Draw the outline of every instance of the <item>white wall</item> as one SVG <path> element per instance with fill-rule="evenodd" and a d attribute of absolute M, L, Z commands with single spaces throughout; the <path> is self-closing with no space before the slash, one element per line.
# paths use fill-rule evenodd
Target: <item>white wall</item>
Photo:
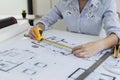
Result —
<path fill-rule="evenodd" d="M 34 13 L 37 15 L 41 15 L 39 16 L 47 14 L 50 10 L 54 4 L 55 0 L 33 0 L 34 6 L 33 4 L 34 8 Z"/>
<path fill-rule="evenodd" d="M 4 14 L 11 15 L 16 14 L 14 15 L 18 14 L 21 14 L 21 11 L 24 9 L 28 10 L 27 9 L 27 0 L 0 0 L 0 15 L 6 15 Z"/>
<path fill-rule="evenodd" d="M 34 4 L 35 2 L 34 6 L 35 4 L 34 9 L 36 15 L 43 15 L 48 13 L 50 9 L 51 6 L 50 1 L 51 0 L 34 0 Z"/>
<path fill-rule="evenodd" d="M 120 13 L 120 0 L 116 0 L 117 7 L 117 11 L 119 11 Z"/>

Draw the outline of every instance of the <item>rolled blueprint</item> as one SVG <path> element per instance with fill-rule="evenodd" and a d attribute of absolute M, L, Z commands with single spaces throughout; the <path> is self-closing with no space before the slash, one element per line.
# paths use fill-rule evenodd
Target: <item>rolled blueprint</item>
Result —
<path fill-rule="evenodd" d="M 6 17 L 8 18 L 0 19 L 0 29 L 6 27 L 17 23 L 17 20 L 13 17 Z"/>

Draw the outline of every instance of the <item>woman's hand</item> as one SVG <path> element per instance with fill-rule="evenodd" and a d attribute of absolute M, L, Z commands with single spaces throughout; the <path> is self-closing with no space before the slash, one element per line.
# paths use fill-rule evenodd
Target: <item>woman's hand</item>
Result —
<path fill-rule="evenodd" d="M 40 23 L 30 29 L 28 35 L 29 33 L 29 37 L 32 39 L 36 40 L 36 36 L 37 37 L 33 30 L 33 28 L 38 28 L 38 27 L 42 29 L 43 31 L 45 27 L 44 24 Z"/>
<path fill-rule="evenodd" d="M 118 38 L 116 34 L 113 33 L 111 34 L 105 38 L 103 39 L 92 42 L 87 43 L 82 45 L 76 46 L 78 47 L 73 48 L 73 54 L 78 57 L 86 57 L 84 58 L 89 57 L 90 57 L 96 54 L 100 51 L 111 47 L 117 44 L 119 39 Z"/>
<path fill-rule="evenodd" d="M 86 57 L 84 58 L 90 57 L 96 54 L 100 51 L 103 50 L 103 46 L 101 45 L 100 41 L 96 41 L 94 42 L 90 42 L 82 45 L 76 46 L 78 47 L 73 48 L 73 54 L 78 57 Z"/>

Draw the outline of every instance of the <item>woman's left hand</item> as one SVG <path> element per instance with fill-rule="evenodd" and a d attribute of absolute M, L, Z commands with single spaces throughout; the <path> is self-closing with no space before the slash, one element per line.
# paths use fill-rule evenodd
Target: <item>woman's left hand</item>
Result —
<path fill-rule="evenodd" d="M 90 57 L 96 54 L 100 51 L 105 49 L 110 48 L 117 44 L 119 40 L 119 39 L 116 34 L 113 33 L 111 34 L 105 38 L 103 39 L 91 42 L 81 45 L 78 46 L 72 49 L 74 50 L 72 51 L 75 56 L 80 57 L 86 57 L 84 58 L 89 57 Z"/>
<path fill-rule="evenodd" d="M 81 45 L 80 45 L 76 47 L 72 49 L 74 50 L 72 50 L 74 55 L 78 57 L 86 57 L 84 58 L 90 57 L 96 54 L 100 51 L 102 50 L 102 46 L 99 41 L 94 41 L 96 42 L 91 42 Z"/>

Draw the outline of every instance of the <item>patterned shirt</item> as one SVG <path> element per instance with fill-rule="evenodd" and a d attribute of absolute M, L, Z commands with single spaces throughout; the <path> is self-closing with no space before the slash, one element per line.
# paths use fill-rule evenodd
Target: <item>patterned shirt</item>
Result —
<path fill-rule="evenodd" d="M 81 13 L 80 13 L 78 0 L 58 0 L 55 5 L 49 13 L 41 18 L 41 19 L 35 21 L 35 25 L 36 24 L 40 22 L 42 22 L 45 26 L 46 30 L 50 26 L 56 22 L 57 22 L 58 19 L 62 19 L 66 22 L 67 26 L 67 30 L 73 32 L 81 33 L 86 34 L 95 35 L 99 35 L 102 27 L 102 25 L 105 30 L 107 35 L 111 35 L 109 34 L 114 33 L 120 38 L 120 24 L 117 17 L 116 10 L 116 5 L 115 0 L 88 0 L 88 1 L 83 9 Z"/>

